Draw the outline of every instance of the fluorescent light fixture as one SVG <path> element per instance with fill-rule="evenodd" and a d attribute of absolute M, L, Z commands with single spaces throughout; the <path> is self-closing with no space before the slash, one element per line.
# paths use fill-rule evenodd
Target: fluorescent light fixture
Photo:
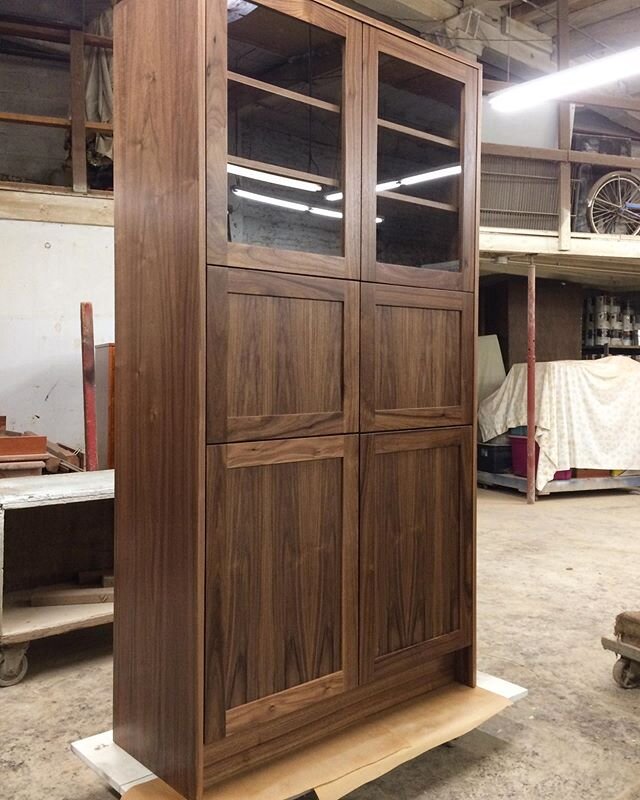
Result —
<path fill-rule="evenodd" d="M 291 210 L 306 212 L 325 217 L 339 219 L 343 219 L 343 212 L 321 207 L 311 207 L 304 204 L 288 201 L 252 192 L 236 187 L 231 188 L 232 193 L 242 198 Z M 383 217 L 375 217 L 376 224 L 383 223 Z"/>
<path fill-rule="evenodd" d="M 400 179 L 400 184 L 404 186 L 408 186 L 425 182 L 436 180 L 455 175 L 461 174 L 462 170 L 461 164 L 433 170 L 424 173 Z"/>
<path fill-rule="evenodd" d="M 376 185 L 376 192 L 382 192 L 398 188 L 401 184 L 399 180 L 391 180 Z"/>
<path fill-rule="evenodd" d="M 322 216 L 339 219 L 343 219 L 343 213 L 336 210 L 316 207 L 309 208 L 310 213 Z"/>
<path fill-rule="evenodd" d="M 309 211 L 309 206 L 299 203 L 284 200 L 244 190 L 237 187 L 233 187 L 232 192 L 239 197 L 250 200 L 284 208 L 291 210 L 302 211 Z"/>
<path fill-rule="evenodd" d="M 268 183 L 311 192 L 317 192 L 323 190 L 320 184 L 308 181 L 291 178 L 229 163 L 227 166 L 227 172 L 234 175 L 248 178 Z"/>
<path fill-rule="evenodd" d="M 328 202 L 333 202 L 342 200 L 344 196 L 342 192 L 334 192 L 329 194 L 325 195 L 325 200 L 330 201 Z"/>
<path fill-rule="evenodd" d="M 500 112 L 514 112 L 539 105 L 547 101 L 578 93 L 582 91 L 595 88 L 640 74 L 640 46 L 597 59 L 528 81 L 493 94 L 489 99 L 491 106 Z"/>

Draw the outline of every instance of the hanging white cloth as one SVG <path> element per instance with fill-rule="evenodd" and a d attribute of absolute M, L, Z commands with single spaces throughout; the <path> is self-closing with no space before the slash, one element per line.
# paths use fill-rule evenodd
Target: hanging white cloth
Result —
<path fill-rule="evenodd" d="M 113 122 L 113 52 L 109 49 L 98 47 L 87 47 L 85 53 L 85 91 L 86 113 L 87 120 L 105 122 Z M 88 32 L 111 38 L 113 37 L 113 9 L 110 8 L 91 22 L 87 27 Z M 96 138 L 96 151 L 101 155 L 113 160 L 113 137 L 100 134 Z"/>
<path fill-rule="evenodd" d="M 616 470 L 640 470 L 640 363 L 626 356 L 611 356 L 596 360 L 541 362 L 536 365 L 536 440 L 541 448 L 535 487 L 541 491 L 556 471 L 574 468 Z M 513 428 L 527 425 L 527 385 L 526 364 L 516 364 L 512 368 L 502 386 L 479 405 L 478 419 L 482 441 L 487 441 Z"/>

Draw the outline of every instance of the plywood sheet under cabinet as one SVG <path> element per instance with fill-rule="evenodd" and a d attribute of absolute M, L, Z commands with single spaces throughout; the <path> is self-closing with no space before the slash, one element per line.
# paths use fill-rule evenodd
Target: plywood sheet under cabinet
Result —
<path fill-rule="evenodd" d="M 394 709 L 377 714 L 339 733 L 294 752 L 271 763 L 226 781 L 204 792 L 204 800 L 237 800 L 242 797 L 257 800 L 288 800 L 314 788 L 320 800 L 336 800 L 427 751 L 471 731 L 511 704 L 508 699 L 480 688 L 471 688 L 455 683 L 435 691 L 417 700 L 412 700 Z M 135 787 L 125 794 L 124 800 L 181 800 L 181 796 L 158 779 Z"/>

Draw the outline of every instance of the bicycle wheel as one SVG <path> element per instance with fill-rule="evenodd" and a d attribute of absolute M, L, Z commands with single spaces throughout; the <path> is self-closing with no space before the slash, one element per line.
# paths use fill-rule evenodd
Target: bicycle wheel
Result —
<path fill-rule="evenodd" d="M 627 203 L 640 204 L 640 180 L 630 172 L 615 172 L 607 174 L 594 183 L 587 198 L 587 217 L 591 228 L 595 233 L 608 234 L 637 235 L 640 231 L 640 213 L 636 210 L 628 208 Z"/>

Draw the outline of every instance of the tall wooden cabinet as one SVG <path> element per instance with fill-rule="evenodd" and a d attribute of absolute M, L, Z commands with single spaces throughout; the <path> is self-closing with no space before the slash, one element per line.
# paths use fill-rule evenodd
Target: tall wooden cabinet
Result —
<path fill-rule="evenodd" d="M 201 797 L 203 787 L 452 681 L 474 684 L 474 354 L 477 266 L 478 67 L 328 0 L 123 0 L 116 6 L 116 464 L 115 741 L 190 800 Z"/>

